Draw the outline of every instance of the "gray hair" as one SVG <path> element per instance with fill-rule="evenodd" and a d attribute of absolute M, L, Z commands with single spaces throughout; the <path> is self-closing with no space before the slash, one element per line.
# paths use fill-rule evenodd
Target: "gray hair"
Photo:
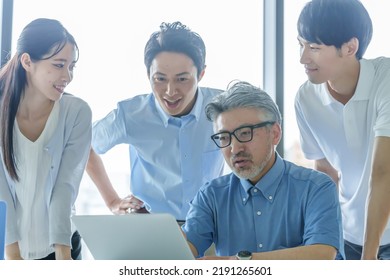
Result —
<path fill-rule="evenodd" d="M 254 86 L 247 82 L 239 81 L 231 85 L 229 83 L 228 89 L 224 92 L 213 98 L 211 102 L 205 106 L 205 110 L 208 120 L 213 121 L 222 113 L 231 110 L 238 108 L 254 108 L 259 110 L 264 114 L 268 121 L 274 121 L 281 124 L 282 118 L 278 106 L 267 93 L 259 88 Z"/>

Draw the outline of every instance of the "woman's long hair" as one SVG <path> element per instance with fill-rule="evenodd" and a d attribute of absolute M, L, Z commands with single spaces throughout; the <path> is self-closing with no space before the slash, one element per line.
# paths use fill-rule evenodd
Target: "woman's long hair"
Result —
<path fill-rule="evenodd" d="M 0 121 L 1 129 L 0 142 L 4 165 L 11 178 L 18 181 L 17 166 L 15 158 L 13 143 L 13 130 L 18 107 L 25 88 L 27 84 L 26 72 L 21 63 L 21 58 L 22 54 L 27 53 L 33 62 L 48 59 L 59 53 L 67 43 L 73 44 L 78 51 L 77 43 L 73 37 L 63 26 L 59 21 L 51 19 L 39 18 L 28 24 L 23 30 L 18 39 L 16 53 L 0 70 Z"/>

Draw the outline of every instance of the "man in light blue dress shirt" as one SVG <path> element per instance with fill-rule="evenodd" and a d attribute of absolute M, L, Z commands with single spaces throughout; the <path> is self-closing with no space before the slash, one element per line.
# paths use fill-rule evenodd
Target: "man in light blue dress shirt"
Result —
<path fill-rule="evenodd" d="M 329 176 L 317 171 L 299 166 L 284 160 L 276 153 L 275 148 L 281 137 L 281 116 L 277 106 L 265 92 L 245 82 L 238 82 L 206 106 L 207 118 L 214 122 L 214 133 L 211 138 L 221 150 L 233 173 L 215 179 L 205 184 L 199 191 L 193 200 L 185 223 L 182 227 L 193 253 L 197 257 L 202 257 L 206 249 L 214 242 L 217 256 L 207 256 L 206 259 L 329 259 L 344 258 L 340 209 L 336 186 Z"/>
<path fill-rule="evenodd" d="M 205 45 L 200 36 L 179 22 L 162 23 L 159 31 L 152 34 L 145 47 L 144 59 L 152 93 L 140 95 L 119 102 L 116 109 L 112 110 L 105 118 L 94 123 L 92 145 L 87 171 L 97 186 L 107 205 L 116 214 L 122 214 L 129 210 L 158 213 L 169 213 L 179 220 L 184 220 L 188 211 L 190 202 L 200 187 L 206 182 L 221 175 L 223 171 L 224 162 L 220 150 L 208 139 L 212 131 L 212 125 L 207 119 L 204 113 L 204 107 L 212 98 L 222 91 L 216 89 L 197 87 L 205 72 Z M 129 144 L 131 167 L 131 195 L 123 199 L 119 197 L 110 182 L 99 154 L 105 153 L 117 144 Z"/>

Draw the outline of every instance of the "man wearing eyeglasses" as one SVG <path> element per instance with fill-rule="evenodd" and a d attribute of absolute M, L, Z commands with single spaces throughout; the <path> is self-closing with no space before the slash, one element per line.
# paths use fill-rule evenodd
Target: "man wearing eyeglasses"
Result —
<path fill-rule="evenodd" d="M 281 158 L 274 149 L 281 139 L 281 116 L 278 108 L 268 94 L 247 82 L 238 82 L 222 94 L 214 98 L 206 107 L 207 118 L 213 122 L 215 134 L 211 136 L 212 141 L 221 149 L 226 162 L 233 172 L 213 180 L 203 186 L 192 201 L 183 229 L 194 256 L 201 258 L 211 243 L 215 243 L 217 256 L 213 257 L 209 256 L 202 259 L 336 259 L 344 257 L 340 208 L 335 184 L 328 176 L 320 172 L 295 165 Z"/>

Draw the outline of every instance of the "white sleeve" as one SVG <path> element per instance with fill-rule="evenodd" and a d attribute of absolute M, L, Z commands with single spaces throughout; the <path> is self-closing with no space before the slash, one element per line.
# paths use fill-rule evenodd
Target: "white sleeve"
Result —
<path fill-rule="evenodd" d="M 301 101 L 302 95 L 299 90 L 295 99 L 295 110 L 296 118 L 298 126 L 300 133 L 300 142 L 302 151 L 305 157 L 310 160 L 315 160 L 325 158 L 325 156 L 320 148 L 311 128 L 307 122 L 304 110 L 304 105 Z"/>

